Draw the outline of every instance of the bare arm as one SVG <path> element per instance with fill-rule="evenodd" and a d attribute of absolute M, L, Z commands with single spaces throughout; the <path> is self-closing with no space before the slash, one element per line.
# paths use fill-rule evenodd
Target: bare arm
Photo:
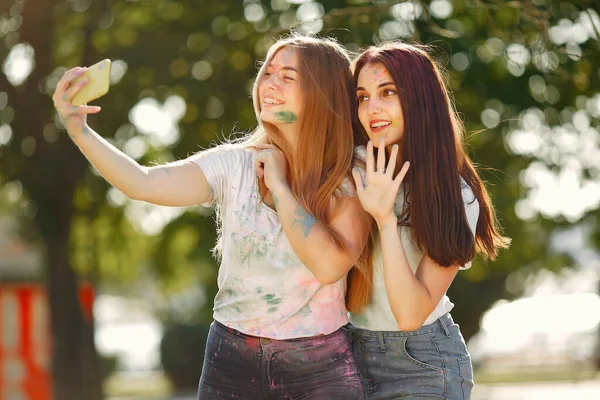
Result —
<path fill-rule="evenodd" d="M 86 85 L 85 81 L 80 85 L 71 86 L 71 82 L 85 70 L 80 68 L 76 68 L 67 72 L 59 82 L 53 97 L 55 106 L 66 127 L 70 137 L 90 162 L 109 183 L 131 198 L 159 205 L 176 206 L 183 206 L 194 205 L 212 200 L 213 194 L 204 174 L 200 168 L 191 161 L 185 160 L 172 163 L 163 166 L 151 167 L 140 166 L 137 162 L 116 148 L 90 128 L 87 124 L 86 119 L 88 113 L 96 113 L 100 111 L 100 107 L 86 106 L 75 107 L 72 103 L 72 98 Z"/>
<path fill-rule="evenodd" d="M 399 173 L 394 178 L 394 172 L 399 151 L 399 145 L 393 145 L 388 163 L 386 168 L 385 151 L 379 151 L 376 161 L 373 152 L 374 144 L 370 141 L 367 146 L 365 180 L 356 168 L 353 172 L 358 194 L 364 209 L 372 215 L 378 225 L 382 256 L 385 287 L 390 306 L 400 329 L 404 331 L 410 331 L 419 329 L 435 308 L 455 277 L 459 267 L 455 266 L 443 268 L 425 254 L 422 259 L 415 274 L 410 267 L 397 228 L 397 218 L 392 209 L 400 186 L 410 166 L 410 162 L 405 162 Z M 385 148 L 385 138 L 381 138 L 379 145 L 380 150 Z"/>
<path fill-rule="evenodd" d="M 383 268 L 386 291 L 390 306 L 400 329 L 404 331 L 412 331 L 420 328 L 428 317 L 435 309 L 442 297 L 448 289 L 459 270 L 459 266 L 442 267 L 425 254 L 421 260 L 415 274 L 411 269 L 402 244 L 397 227 L 397 218 L 393 216 L 386 220 L 378 223 L 383 263 Z"/>
<path fill-rule="evenodd" d="M 147 167 L 141 166 L 134 160 L 116 148 L 86 125 L 79 134 L 70 132 L 69 133 L 75 143 L 90 162 L 109 183 L 129 197 L 133 199 L 145 201 L 153 204 L 169 206 L 189 206 L 211 201 L 213 196 L 211 188 L 201 168 L 191 161 L 187 160 L 178 161 L 161 166 Z"/>
<path fill-rule="evenodd" d="M 348 253 L 337 246 L 330 232 L 302 207 L 287 186 L 283 185 L 272 191 L 278 214 L 287 237 L 296 255 L 313 273 L 322 284 L 332 284 L 343 278 L 357 261 L 366 243 L 368 231 L 368 227 L 361 215 L 364 212 L 357 197 L 337 199 L 338 212 L 331 223 L 332 228 L 339 234 L 347 247 Z"/>
<path fill-rule="evenodd" d="M 357 197 L 349 197 L 335 200 L 333 205 L 335 213 L 330 225 L 342 239 L 347 248 L 348 252 L 338 247 L 329 230 L 320 223 L 298 202 L 289 186 L 285 173 L 287 166 L 287 162 L 282 152 L 274 146 L 269 144 L 255 146 L 259 151 L 256 157 L 257 174 L 265 179 L 265 183 L 273 195 L 275 206 L 285 233 L 296 255 L 311 271 L 322 284 L 331 284 L 343 278 L 358 259 L 366 243 L 368 236 L 367 219 Z"/>

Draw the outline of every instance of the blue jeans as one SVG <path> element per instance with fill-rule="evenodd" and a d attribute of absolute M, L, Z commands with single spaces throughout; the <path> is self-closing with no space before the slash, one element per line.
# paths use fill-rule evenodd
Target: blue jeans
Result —
<path fill-rule="evenodd" d="M 332 334 L 314 337 L 285 340 L 278 340 L 249 336 L 214 321 L 210 328 L 197 399 L 336 399 L 343 400 L 364 398 L 360 377 L 354 358 L 351 340 L 342 328 Z"/>
<path fill-rule="evenodd" d="M 458 325 L 454 323 L 449 313 L 432 323 L 412 332 L 392 331 L 372 331 L 349 327 L 354 341 L 354 350 L 367 399 L 377 400 L 406 398 L 412 400 L 432 400 L 436 399 L 457 400 L 466 400 L 470 399 L 473 382 L 471 359 Z"/>

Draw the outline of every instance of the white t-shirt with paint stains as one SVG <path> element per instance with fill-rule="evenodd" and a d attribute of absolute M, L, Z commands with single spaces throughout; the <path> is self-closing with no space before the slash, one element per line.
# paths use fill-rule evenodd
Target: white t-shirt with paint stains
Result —
<path fill-rule="evenodd" d="M 383 271 L 383 266 L 380 242 L 378 237 L 373 254 L 373 289 L 371 302 L 359 313 L 350 313 L 350 321 L 356 328 L 379 331 L 400 331 L 392 311 L 387 296 Z M 462 197 L 469 226 L 475 236 L 479 212 L 479 204 L 470 186 L 461 178 Z M 415 273 L 424 253 L 415 244 L 411 236 L 410 227 L 400 226 L 398 228 L 402 244 L 411 269 Z M 426 320 L 423 325 L 424 326 L 432 323 L 445 314 L 451 311 L 454 305 L 445 293 L 436 308 Z M 395 215 L 401 215 L 404 205 L 404 192 L 402 188 L 398 192 L 394 206 Z M 363 147 L 356 150 L 359 157 L 365 157 L 366 152 Z M 463 270 L 471 267 L 471 261 L 459 269 Z"/>
<path fill-rule="evenodd" d="M 226 145 L 191 158 L 203 171 L 212 189 L 215 201 L 220 208 L 222 236 L 222 256 L 218 274 L 218 291 L 214 300 L 214 319 L 227 326 L 249 335 L 278 339 L 286 339 L 324 335 L 334 332 L 348 322 L 344 301 L 346 284 L 345 277 L 332 285 L 322 285 L 308 268 L 298 259 L 289 242 L 276 212 L 263 203 L 259 195 L 255 164 L 256 150 Z"/>

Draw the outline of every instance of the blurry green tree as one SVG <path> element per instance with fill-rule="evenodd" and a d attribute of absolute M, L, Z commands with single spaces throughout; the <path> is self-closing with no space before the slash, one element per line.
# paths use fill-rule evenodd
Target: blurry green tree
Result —
<path fill-rule="evenodd" d="M 398 38 L 436 45 L 438 58 L 446 66 L 458 109 L 463 115 L 470 135 L 469 148 L 482 170 L 507 233 L 514 243 L 494 264 L 475 263 L 474 268 L 459 275 L 450 292 L 457 306 L 453 313 L 468 338 L 477 331 L 481 314 L 499 299 L 517 296 L 523 290 L 522 277 L 540 268 L 558 269 L 570 263 L 548 245 L 554 229 L 582 220 L 599 226 L 598 200 L 582 201 L 580 197 L 596 193 L 600 169 L 598 151 L 600 24 L 593 1 L 565 2 L 542 0 L 500 2 L 496 1 L 277 0 L 155 0 L 116 2 L 108 0 L 49 0 L 42 2 L 7 0 L 0 3 L 0 155 L 0 204 L 11 209 L 22 222 L 24 234 L 44 246 L 54 339 L 53 384 L 55 399 L 101 399 L 102 393 L 92 327 L 84 321 L 76 299 L 75 287 L 80 278 L 119 284 L 136 280 L 146 270 L 157 276 L 170 291 L 201 283 L 206 289 L 207 303 L 195 320 L 210 321 L 210 303 L 215 291 L 216 267 L 208 252 L 214 241 L 213 220 L 203 217 L 202 209 L 188 210 L 159 208 L 130 201 L 103 181 L 65 135 L 55 115 L 50 96 L 60 76 L 73 65 L 90 65 L 103 58 L 113 59 L 112 87 L 108 95 L 96 102 L 104 111 L 89 120 L 91 125 L 142 164 L 177 160 L 235 130 L 250 131 L 256 124 L 249 95 L 257 60 L 262 59 L 273 39 L 291 28 L 335 36 L 352 51 L 375 41 Z M 539 176 L 558 182 L 565 175 L 574 177 L 577 209 L 565 207 L 564 202 L 543 206 Z"/>

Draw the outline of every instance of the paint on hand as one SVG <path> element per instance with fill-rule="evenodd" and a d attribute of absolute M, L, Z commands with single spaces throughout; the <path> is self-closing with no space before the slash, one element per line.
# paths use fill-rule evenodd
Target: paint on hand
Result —
<path fill-rule="evenodd" d="M 292 223 L 292 227 L 298 224 L 302 227 L 305 239 L 307 237 L 311 229 L 316 223 L 316 219 L 301 206 L 298 206 L 296 210 L 296 216 Z"/>
<path fill-rule="evenodd" d="M 297 120 L 297 117 L 293 112 L 289 111 L 283 111 L 275 113 L 275 116 L 281 121 L 287 124 L 291 124 Z"/>

